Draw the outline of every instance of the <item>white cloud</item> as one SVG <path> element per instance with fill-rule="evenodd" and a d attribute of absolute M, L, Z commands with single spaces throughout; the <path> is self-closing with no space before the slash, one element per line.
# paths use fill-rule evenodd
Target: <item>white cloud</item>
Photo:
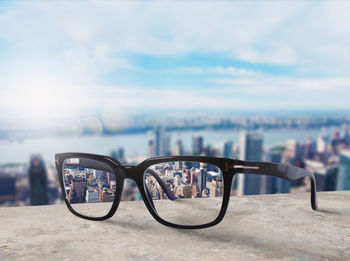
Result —
<path fill-rule="evenodd" d="M 176 69 L 166 70 L 169 72 L 180 74 L 193 74 L 208 75 L 213 74 L 222 75 L 226 75 L 247 76 L 251 76 L 257 74 L 257 72 L 250 70 L 245 69 L 232 66 L 222 67 L 223 66 L 219 66 L 215 67 L 183 67 Z"/>
<path fill-rule="evenodd" d="M 311 69 L 328 71 L 326 64 L 337 64 L 342 68 L 349 65 L 342 55 L 348 48 L 350 41 L 350 27 L 347 15 L 350 11 L 350 2 L 263 2 L 258 4 L 249 2 L 201 2 L 179 2 L 83 2 L 56 2 L 49 4 L 21 3 L 0 15 L 0 24 L 12 25 L 0 28 L 0 35 L 13 42 L 22 43 L 30 39 L 37 44 L 46 46 L 59 39 L 64 47 L 84 44 L 90 48 L 103 39 L 104 43 L 110 45 L 113 51 L 143 53 L 155 55 L 176 55 L 180 53 L 223 53 L 233 58 L 255 63 L 280 64 L 291 64 Z"/>

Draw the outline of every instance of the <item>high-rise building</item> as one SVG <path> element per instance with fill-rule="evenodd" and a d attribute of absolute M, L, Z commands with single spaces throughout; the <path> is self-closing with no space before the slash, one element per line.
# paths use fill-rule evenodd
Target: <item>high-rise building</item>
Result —
<path fill-rule="evenodd" d="M 182 194 L 184 198 L 191 198 L 192 196 L 192 189 L 191 185 L 183 185 L 182 188 Z"/>
<path fill-rule="evenodd" d="M 163 141 L 161 155 L 163 156 L 167 156 L 171 155 L 171 136 L 169 135 L 165 132 L 164 131 L 163 137 Z"/>
<path fill-rule="evenodd" d="M 344 139 L 347 146 L 350 146 L 350 131 L 348 126 L 345 130 Z"/>
<path fill-rule="evenodd" d="M 284 161 L 291 161 L 295 159 L 300 157 L 300 146 L 298 141 L 292 139 L 288 139 L 286 143 L 285 157 Z"/>
<path fill-rule="evenodd" d="M 97 190 L 92 189 L 88 189 L 86 193 L 86 202 L 89 203 L 95 203 L 99 202 L 99 191 Z"/>
<path fill-rule="evenodd" d="M 316 153 L 316 143 L 312 138 L 308 138 L 303 146 L 303 158 L 306 159 L 313 159 Z"/>
<path fill-rule="evenodd" d="M 170 136 L 166 133 L 164 127 L 159 126 L 155 128 L 155 139 L 154 150 L 155 148 L 154 155 L 157 156 L 166 156 L 171 154 L 171 140 Z"/>
<path fill-rule="evenodd" d="M 155 130 L 155 156 L 163 156 L 162 153 L 163 145 L 164 129 L 165 128 L 157 126 Z"/>
<path fill-rule="evenodd" d="M 147 153 L 148 157 L 154 157 L 155 155 L 155 147 L 154 140 L 150 140 L 148 143 L 147 149 Z"/>
<path fill-rule="evenodd" d="M 70 190 L 68 196 L 70 203 L 85 203 L 86 201 L 86 192 L 87 186 L 86 179 L 82 177 L 78 176 L 75 176 L 72 181 L 70 186 Z"/>
<path fill-rule="evenodd" d="M 241 136 L 240 145 L 240 159 L 250 161 L 261 161 L 263 152 L 263 139 L 261 135 L 254 133 L 249 133 L 243 132 Z M 246 175 L 239 174 L 238 187 L 238 195 L 245 195 L 260 194 L 261 190 L 261 175 L 248 174 Z"/>
<path fill-rule="evenodd" d="M 182 140 L 177 140 L 175 147 L 175 155 L 182 155 L 184 154 L 184 150 Z"/>
<path fill-rule="evenodd" d="M 313 160 L 307 160 L 305 161 L 306 167 L 306 169 L 314 174 L 316 181 L 317 187 L 317 191 L 332 191 L 336 190 L 336 183 L 338 171 L 338 167 L 337 165 L 327 166 L 322 162 Z"/>
<path fill-rule="evenodd" d="M 233 158 L 233 142 L 229 140 L 224 143 L 223 150 L 223 157 L 226 158 Z"/>
<path fill-rule="evenodd" d="M 47 175 L 45 165 L 43 160 L 41 156 L 39 155 L 34 155 L 31 157 L 29 171 L 30 195 L 30 199 L 31 205 L 43 205 L 48 204 L 47 189 Z"/>
<path fill-rule="evenodd" d="M 328 152 L 328 148 L 329 138 L 326 136 L 324 135 L 322 135 L 318 137 L 317 142 L 317 153 L 322 154 L 324 154 Z"/>
<path fill-rule="evenodd" d="M 197 135 L 193 137 L 192 151 L 193 155 L 197 156 L 201 154 L 203 150 L 203 137 L 199 135 Z"/>
<path fill-rule="evenodd" d="M 9 202 L 13 202 L 15 201 L 16 193 L 15 183 L 16 181 L 15 177 L 7 176 L 0 176 L 0 203 Z"/>
<path fill-rule="evenodd" d="M 197 181 L 199 188 L 199 193 L 202 194 L 202 192 L 206 187 L 206 173 L 202 168 L 197 174 Z"/>
<path fill-rule="evenodd" d="M 267 176 L 262 176 L 262 184 L 261 189 L 263 194 L 288 193 L 290 192 L 291 185 L 291 182 L 288 181 L 284 179 L 265 175 Z M 282 159 L 282 155 L 285 149 L 285 147 L 275 147 L 271 149 L 270 149 L 267 154 L 266 160 L 273 163 L 281 163 Z"/>
<path fill-rule="evenodd" d="M 210 197 L 219 197 L 223 196 L 224 188 L 223 181 L 219 179 L 215 180 L 212 180 L 210 187 Z"/>
<path fill-rule="evenodd" d="M 350 150 L 344 150 L 340 152 L 339 159 L 339 167 L 337 180 L 337 184 L 336 189 L 339 190 L 350 190 Z"/>
<path fill-rule="evenodd" d="M 125 153 L 124 148 L 121 147 L 116 150 L 111 152 L 111 157 L 112 157 L 119 161 L 119 162 L 123 162 L 121 163 L 125 162 Z"/>

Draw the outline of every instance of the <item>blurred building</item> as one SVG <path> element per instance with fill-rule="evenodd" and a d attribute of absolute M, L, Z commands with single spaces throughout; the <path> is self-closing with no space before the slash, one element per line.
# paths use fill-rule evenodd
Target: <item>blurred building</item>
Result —
<path fill-rule="evenodd" d="M 306 159 L 313 159 L 316 153 L 316 143 L 312 138 L 308 138 L 303 146 L 303 158 Z"/>
<path fill-rule="evenodd" d="M 7 176 L 0 176 L 0 204 L 7 203 L 12 203 L 15 201 L 16 195 L 16 189 L 15 185 L 16 181 L 15 177 Z"/>
<path fill-rule="evenodd" d="M 301 157 L 300 152 L 301 151 L 300 146 L 298 141 L 292 139 L 288 139 L 286 143 L 286 148 L 283 159 L 283 162 L 290 162 L 297 158 L 299 158 Z"/>
<path fill-rule="evenodd" d="M 336 190 L 336 185 L 338 170 L 338 166 L 336 165 L 330 166 L 326 166 L 323 162 L 312 160 L 306 160 L 305 163 L 306 165 L 306 169 L 314 174 L 316 181 L 317 187 L 317 191 L 332 191 Z"/>
<path fill-rule="evenodd" d="M 317 153 L 321 154 L 325 154 L 328 153 L 328 149 L 329 139 L 326 135 L 322 135 L 318 137 L 317 142 Z"/>
<path fill-rule="evenodd" d="M 161 127 L 157 127 L 155 130 L 155 150 L 154 155 L 157 156 L 161 156 L 162 154 L 163 143 L 164 129 Z"/>
<path fill-rule="evenodd" d="M 164 127 L 159 126 L 155 128 L 155 133 L 154 156 L 166 156 L 171 154 L 171 140 L 170 135 L 168 135 L 165 131 Z"/>
<path fill-rule="evenodd" d="M 43 205 L 48 204 L 47 185 L 47 174 L 44 162 L 41 156 L 39 155 L 34 155 L 31 157 L 29 170 L 28 172 L 29 176 L 30 190 L 30 199 L 31 205 Z"/>
<path fill-rule="evenodd" d="M 261 192 L 267 194 L 285 193 L 289 193 L 290 192 L 291 184 L 289 181 L 281 178 L 270 176 L 262 176 L 262 183 Z M 281 146 L 283 147 L 275 147 L 270 149 L 267 153 L 266 159 L 268 162 L 277 163 L 281 163 L 282 159 L 282 156 L 285 150 L 285 147 Z"/>
<path fill-rule="evenodd" d="M 177 140 L 175 147 L 175 155 L 184 155 L 184 149 L 183 145 L 182 140 Z"/>
<path fill-rule="evenodd" d="M 240 145 L 240 159 L 248 161 L 261 161 L 263 152 L 263 139 L 261 135 L 254 133 L 248 133 L 244 132 L 241 134 Z M 242 175 L 240 173 L 238 183 L 238 195 L 245 195 L 260 194 L 261 190 L 261 175 L 256 175 L 252 174 Z"/>
<path fill-rule="evenodd" d="M 343 150 L 345 151 L 341 151 L 339 157 L 339 169 L 338 173 L 336 189 L 339 190 L 350 190 L 350 150 Z"/>
<path fill-rule="evenodd" d="M 147 148 L 147 156 L 150 157 L 154 157 L 155 155 L 155 145 L 154 140 L 150 140 L 148 143 Z"/>
<path fill-rule="evenodd" d="M 224 158 L 233 158 L 233 142 L 229 140 L 225 142 L 223 148 L 223 152 L 222 154 Z"/>
<path fill-rule="evenodd" d="M 124 148 L 121 147 L 116 150 L 111 152 L 111 157 L 115 158 L 117 160 L 122 163 L 125 162 L 125 153 Z"/>
<path fill-rule="evenodd" d="M 203 137 L 199 135 L 197 135 L 193 137 L 192 152 L 193 155 L 196 156 L 201 155 L 201 154 L 203 150 Z"/>

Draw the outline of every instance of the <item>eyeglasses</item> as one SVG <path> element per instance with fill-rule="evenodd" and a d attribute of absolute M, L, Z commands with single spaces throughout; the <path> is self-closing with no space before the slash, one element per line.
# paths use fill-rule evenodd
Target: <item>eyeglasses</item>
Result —
<path fill-rule="evenodd" d="M 68 209 L 76 216 L 90 220 L 106 220 L 115 214 L 121 198 L 125 178 L 133 179 L 136 183 L 147 209 L 158 222 L 171 227 L 189 229 L 206 228 L 218 224 L 223 218 L 228 206 L 233 178 L 237 173 L 268 175 L 277 177 L 292 181 L 305 177 L 309 177 L 311 182 L 311 203 L 312 209 L 317 210 L 316 187 L 315 178 L 313 174 L 303 169 L 291 165 L 262 162 L 253 162 L 214 157 L 182 156 L 174 156 L 150 158 L 135 166 L 122 164 L 112 157 L 82 153 L 61 153 L 56 155 L 56 165 L 63 196 Z"/>

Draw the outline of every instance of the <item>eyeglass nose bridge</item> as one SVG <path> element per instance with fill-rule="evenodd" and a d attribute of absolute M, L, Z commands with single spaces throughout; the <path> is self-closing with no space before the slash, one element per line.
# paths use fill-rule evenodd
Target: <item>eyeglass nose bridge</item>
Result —
<path fill-rule="evenodd" d="M 125 165 L 121 166 L 117 166 L 119 167 L 115 170 L 120 173 L 120 174 L 124 179 L 127 178 L 134 180 L 136 183 L 137 179 L 137 175 L 138 173 L 136 167 L 137 166 L 131 165 Z"/>

